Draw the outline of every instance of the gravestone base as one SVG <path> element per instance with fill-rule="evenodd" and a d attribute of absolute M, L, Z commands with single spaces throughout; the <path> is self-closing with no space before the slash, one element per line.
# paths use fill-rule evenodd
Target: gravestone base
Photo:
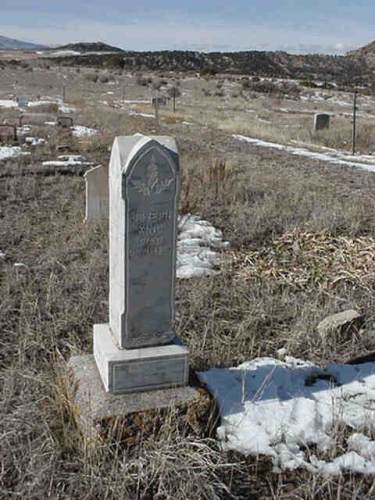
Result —
<path fill-rule="evenodd" d="M 126 440 L 131 441 L 145 430 L 144 427 L 154 428 L 156 418 L 169 410 L 175 410 L 185 423 L 196 432 L 207 434 L 216 421 L 217 413 L 215 402 L 207 391 L 200 387 L 188 386 L 127 394 L 112 394 L 105 391 L 93 355 L 72 356 L 68 364 L 69 387 L 74 389 L 70 399 L 77 423 L 86 438 L 93 438 L 111 433 L 112 437 L 116 433 Z"/>
<path fill-rule="evenodd" d="M 114 394 L 120 394 L 183 386 L 188 383 L 189 367 L 189 353 L 188 348 L 177 342 L 163 346 L 147 347 L 132 349 L 119 349 L 114 340 L 108 324 L 94 325 L 94 356 L 105 390 Z"/>

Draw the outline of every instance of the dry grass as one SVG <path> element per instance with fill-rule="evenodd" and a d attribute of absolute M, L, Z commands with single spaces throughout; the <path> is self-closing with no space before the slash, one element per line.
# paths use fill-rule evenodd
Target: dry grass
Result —
<path fill-rule="evenodd" d="M 25 159 L 7 162 L 1 169 L 13 176 L 0 178 L 0 250 L 7 253 L 0 261 L 0 347 L 0 379 L 3 398 L 0 407 L 0 496 L 7 498 L 73 498 L 206 499 L 229 498 L 327 499 L 372 498 L 375 486 L 371 478 L 350 476 L 324 478 L 302 471 L 272 474 L 270 461 L 261 457 L 249 458 L 224 452 L 215 440 L 181 428 L 172 412 L 161 427 L 131 448 L 110 438 L 86 447 L 75 425 L 66 390 L 55 367 L 73 354 L 92 351 L 92 324 L 108 320 L 108 254 L 106 225 L 89 226 L 84 224 L 84 182 L 79 176 L 33 176 L 43 155 L 53 154 L 54 140 L 49 146 Z M 182 127 L 173 121 L 161 124 L 161 132 L 178 136 L 183 175 L 180 211 L 199 214 L 222 229 L 231 246 L 218 276 L 179 282 L 177 291 L 178 333 L 191 348 L 192 368 L 200 370 L 215 366 L 230 366 L 259 355 L 275 355 L 278 348 L 286 348 L 288 353 L 321 363 L 346 360 L 375 350 L 373 337 L 374 303 L 373 261 L 374 257 L 374 179 L 371 174 L 337 168 L 233 142 L 225 132 L 214 127 Z M 154 121 L 126 115 L 119 110 L 97 106 L 104 84 L 85 81 L 83 74 L 74 74 L 79 84 L 70 98 L 84 108 L 75 117 L 75 123 L 100 128 L 100 135 L 86 142 L 72 141 L 70 146 L 98 163 L 108 162 L 112 136 L 137 132 L 153 133 Z M 361 331 L 332 336 L 323 343 L 315 327 L 327 315 L 351 307 L 360 310 L 365 318 Z M 187 105 L 177 115 L 179 120 L 195 117 L 197 124 L 207 117 Z M 133 87 L 126 90 L 133 97 L 144 97 L 139 87 L 137 96 Z M 56 77 L 53 72 L 46 76 L 46 85 Z M 88 101 L 81 100 L 84 87 Z M 227 96 L 226 83 L 221 87 Z"/>

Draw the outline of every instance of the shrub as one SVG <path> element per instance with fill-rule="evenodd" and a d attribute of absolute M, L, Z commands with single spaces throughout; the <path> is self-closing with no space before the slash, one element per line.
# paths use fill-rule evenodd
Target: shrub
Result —
<path fill-rule="evenodd" d="M 98 75 L 95 73 L 86 73 L 84 77 L 85 79 L 86 80 L 95 83 L 98 81 Z"/>
<path fill-rule="evenodd" d="M 152 81 L 151 78 L 145 77 L 142 75 L 137 75 L 136 80 L 136 84 L 143 86 L 147 86 Z"/>
<path fill-rule="evenodd" d="M 204 76 L 203 77 L 207 76 L 207 77 L 211 76 L 215 76 L 217 72 L 214 68 L 210 67 L 203 67 L 200 71 L 200 76 Z"/>
<path fill-rule="evenodd" d="M 162 80 L 161 80 L 158 78 L 157 78 L 152 81 L 152 88 L 155 90 L 160 90 L 163 84 Z"/>
<path fill-rule="evenodd" d="M 108 73 L 104 73 L 99 76 L 99 82 L 104 84 L 110 82 L 110 81 L 114 81 L 114 76 Z"/>

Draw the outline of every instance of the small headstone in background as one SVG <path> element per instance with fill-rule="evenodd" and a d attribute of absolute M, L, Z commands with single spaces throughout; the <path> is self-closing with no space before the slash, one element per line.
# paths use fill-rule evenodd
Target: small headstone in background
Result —
<path fill-rule="evenodd" d="M 72 126 L 73 128 L 74 121 L 73 123 L 73 118 L 68 116 L 58 116 L 56 122 L 58 127 L 64 129 L 70 129 Z"/>
<path fill-rule="evenodd" d="M 324 113 L 318 113 L 314 115 L 314 131 L 320 131 L 318 130 L 328 129 L 330 125 L 330 114 Z"/>
<path fill-rule="evenodd" d="M 15 125 L 5 124 L 0 124 L 0 144 L 13 144 L 17 142 L 17 128 Z"/>
<path fill-rule="evenodd" d="M 18 105 L 20 109 L 26 110 L 28 107 L 29 103 L 29 99 L 25 96 L 21 96 L 17 98 Z"/>
<path fill-rule="evenodd" d="M 157 96 L 152 98 L 152 105 L 155 109 L 156 106 L 160 107 L 162 106 L 166 106 L 167 104 L 167 100 L 168 100 L 166 96 Z"/>
<path fill-rule="evenodd" d="M 85 222 L 98 222 L 102 220 L 108 219 L 109 188 L 108 187 L 108 166 L 97 166 L 87 171 L 84 175 L 86 186 L 86 207 Z"/>

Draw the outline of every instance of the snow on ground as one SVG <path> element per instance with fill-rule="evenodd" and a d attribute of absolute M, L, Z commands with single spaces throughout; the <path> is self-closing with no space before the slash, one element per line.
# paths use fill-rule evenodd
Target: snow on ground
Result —
<path fill-rule="evenodd" d="M 42 105 L 57 104 L 61 113 L 74 113 L 76 110 L 76 108 L 72 106 L 68 106 L 63 102 L 61 98 L 57 97 L 51 98 L 53 97 L 44 97 L 43 99 L 36 101 L 32 101 L 28 102 L 27 107 L 32 108 Z M 19 108 L 19 103 L 15 100 L 11 100 L 0 100 L 0 107 L 9 108 Z"/>
<path fill-rule="evenodd" d="M 55 51 L 54 51 L 43 53 L 46 57 L 62 57 L 73 56 L 77 56 L 81 55 L 81 53 L 77 51 L 71 50 L 57 50 Z"/>
<path fill-rule="evenodd" d="M 150 104 L 150 100 L 138 99 L 129 100 L 125 99 L 126 100 L 119 101 L 128 104 Z"/>
<path fill-rule="evenodd" d="M 78 110 L 76 108 L 72 106 L 68 106 L 62 103 L 60 104 L 59 105 L 59 111 L 62 113 L 68 114 L 70 113 L 74 113 Z"/>
<path fill-rule="evenodd" d="M 99 132 L 95 129 L 79 125 L 75 125 L 77 126 L 72 127 L 72 132 L 74 137 L 88 137 L 96 135 Z"/>
<path fill-rule="evenodd" d="M 84 157 L 80 155 L 61 155 L 57 157 L 57 160 L 48 161 L 44 161 L 42 164 L 43 166 L 58 167 L 82 166 L 94 165 L 89 161 Z"/>
<path fill-rule="evenodd" d="M 222 232 L 218 229 L 214 228 L 209 222 L 202 220 L 197 216 L 189 214 L 179 217 L 178 224 L 177 259 L 177 278 L 181 279 L 211 275 L 216 273 L 220 262 L 220 256 L 218 251 L 228 247 L 230 242 L 224 242 Z"/>
<path fill-rule="evenodd" d="M 313 92 L 308 92 L 300 96 L 300 100 L 304 101 L 323 102 L 327 102 L 331 104 L 334 104 L 338 106 L 347 107 L 352 106 L 352 103 L 348 95 L 341 96 L 349 100 L 345 100 L 340 97 L 336 95 L 329 94 L 319 91 L 315 91 Z"/>
<path fill-rule="evenodd" d="M 25 144 L 29 146 L 41 146 L 46 144 L 46 140 L 42 138 L 28 137 L 30 136 L 26 137 L 25 138 Z"/>
<path fill-rule="evenodd" d="M 18 108 L 18 104 L 17 101 L 13 100 L 0 100 L 0 107 L 7 108 Z"/>
<path fill-rule="evenodd" d="M 331 364 L 324 370 L 307 361 L 286 357 L 284 361 L 268 358 L 259 358 L 242 364 L 235 368 L 223 369 L 215 368 L 199 374 L 200 380 L 206 384 L 217 399 L 222 419 L 217 434 L 226 449 L 236 450 L 245 455 L 266 455 L 272 458 L 275 470 L 291 470 L 301 467 L 328 475 L 336 475 L 348 470 L 354 473 L 375 474 L 375 442 L 364 434 L 375 422 L 375 363 L 352 365 Z M 344 427 L 349 434 L 346 451 L 336 445 L 335 430 Z"/>
<path fill-rule="evenodd" d="M 5 159 L 14 158 L 18 156 L 29 154 L 30 153 L 23 152 L 21 148 L 17 146 L 12 146 L 14 147 L 8 146 L 4 146 L 0 147 L 0 161 Z"/>
<path fill-rule="evenodd" d="M 61 113 L 72 113 L 76 112 L 76 108 L 73 106 L 67 106 L 60 97 L 50 97 L 46 96 L 48 97 L 44 97 L 40 100 L 36 101 L 31 101 L 28 103 L 28 107 L 33 108 L 33 107 L 37 107 L 41 105 L 57 104 Z"/>
<path fill-rule="evenodd" d="M 155 116 L 154 114 L 144 113 L 138 112 L 133 110 L 129 110 L 129 115 L 138 116 L 140 116 L 150 118 L 155 118 Z"/>
<path fill-rule="evenodd" d="M 363 155 L 353 156 L 340 151 L 334 150 L 324 153 L 311 151 L 307 149 L 289 146 L 248 137 L 241 135 L 234 134 L 233 137 L 238 140 L 252 144 L 256 146 L 280 150 L 287 152 L 293 155 L 305 157 L 319 161 L 323 161 L 335 164 L 358 168 L 372 172 L 375 172 L 375 156 Z"/>
<path fill-rule="evenodd" d="M 24 135 L 31 132 L 32 128 L 32 126 L 30 125 L 24 125 L 21 127 L 17 127 L 17 134 L 22 135 Z"/>

